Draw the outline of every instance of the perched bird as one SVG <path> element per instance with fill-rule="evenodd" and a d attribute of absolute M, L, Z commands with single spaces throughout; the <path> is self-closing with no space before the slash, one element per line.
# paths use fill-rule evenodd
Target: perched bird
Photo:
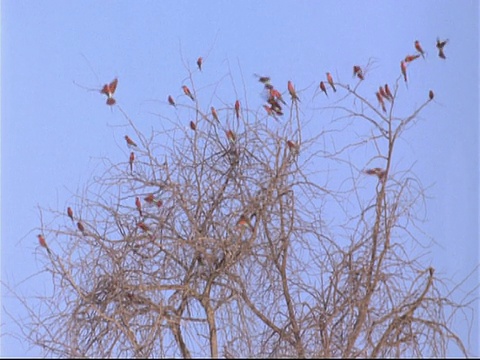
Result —
<path fill-rule="evenodd" d="M 335 93 L 336 92 L 336 88 L 335 88 L 332 75 L 328 72 L 326 73 L 328 82 L 333 89 Z"/>
<path fill-rule="evenodd" d="M 287 145 L 289 149 L 293 155 L 297 155 L 299 151 L 299 145 L 294 142 L 290 140 L 287 140 Z"/>
<path fill-rule="evenodd" d="M 285 106 L 286 104 L 286 103 L 283 98 L 280 92 L 272 87 L 272 88 L 269 89 L 270 98 L 271 97 L 276 100 L 278 100 L 284 104 Z"/>
<path fill-rule="evenodd" d="M 214 119 L 218 122 L 219 122 L 219 119 L 215 108 L 212 106 L 211 108 L 211 112 Z"/>
<path fill-rule="evenodd" d="M 150 228 L 143 222 L 142 221 L 137 223 L 137 227 L 141 228 L 143 231 L 148 232 L 149 232 Z"/>
<path fill-rule="evenodd" d="M 190 121 L 190 127 L 194 132 L 196 129 L 196 125 L 194 121 Z"/>
<path fill-rule="evenodd" d="M 133 174 L 133 165 L 135 158 L 134 152 L 131 152 L 129 159 L 129 162 L 131 174 Z"/>
<path fill-rule="evenodd" d="M 293 83 L 289 80 L 287 86 L 287 87 L 292 99 L 292 101 L 298 100 L 299 102 L 299 99 L 296 93 Z"/>
<path fill-rule="evenodd" d="M 266 111 L 268 115 L 273 115 L 273 111 L 272 107 L 267 105 L 263 105 L 263 106 Z"/>
<path fill-rule="evenodd" d="M 135 204 L 137 209 L 139 212 L 140 217 L 142 217 L 143 216 L 141 202 L 138 196 L 137 196 L 135 200 Z"/>
<path fill-rule="evenodd" d="M 416 40 L 414 44 L 415 45 L 415 49 L 419 52 L 420 52 L 423 58 L 425 58 L 423 49 L 422 48 L 418 40 Z"/>
<path fill-rule="evenodd" d="M 202 71 L 203 58 L 201 57 L 200 56 L 197 60 L 197 65 L 199 70 Z"/>
<path fill-rule="evenodd" d="M 235 105 L 235 111 L 237 119 L 238 120 L 240 116 L 240 104 L 239 100 L 236 100 Z"/>
<path fill-rule="evenodd" d="M 380 168 L 377 167 L 377 168 L 368 169 L 363 172 L 369 175 L 376 175 L 380 180 L 384 180 L 386 173 L 386 172 L 384 169 Z"/>
<path fill-rule="evenodd" d="M 78 229 L 82 234 L 83 235 L 85 236 L 86 234 L 86 232 L 83 224 L 79 221 L 78 223 L 77 221 L 77 227 Z"/>
<path fill-rule="evenodd" d="M 437 37 L 436 46 L 438 50 L 439 51 L 438 56 L 443 59 L 446 59 L 443 48 L 447 44 L 449 40 L 447 39 L 443 41 L 440 41 L 439 37 L 438 39 Z"/>
<path fill-rule="evenodd" d="M 101 90 L 100 92 L 103 94 L 105 94 L 107 97 L 107 102 L 106 100 L 107 105 L 113 105 L 117 102 L 116 101 L 113 97 L 113 95 L 116 89 L 118 83 L 118 79 L 116 77 L 113 81 L 108 84 L 105 84 Z"/>
<path fill-rule="evenodd" d="M 420 55 L 418 54 L 416 55 L 407 55 L 404 60 L 406 64 L 407 63 L 411 62 L 413 61 L 420 57 Z"/>
<path fill-rule="evenodd" d="M 131 148 L 134 147 L 132 148 L 136 148 L 138 147 L 136 143 L 127 135 L 124 136 L 126 137 L 124 137 L 127 143 L 127 146 Z"/>
<path fill-rule="evenodd" d="M 429 99 L 432 100 L 434 99 L 434 93 L 431 89 L 429 92 Z"/>
<path fill-rule="evenodd" d="M 389 98 L 386 93 L 383 87 L 381 85 L 379 88 L 379 92 L 382 97 L 388 100 L 389 100 Z"/>
<path fill-rule="evenodd" d="M 39 242 L 40 246 L 41 246 L 46 249 L 49 254 L 51 254 L 51 252 L 47 245 L 46 241 L 43 235 L 42 234 L 38 234 L 40 235 L 37 235 Z"/>
<path fill-rule="evenodd" d="M 186 95 L 192 99 L 193 102 L 195 100 L 191 92 L 187 86 L 185 85 L 183 85 L 182 88 L 185 94 Z"/>
<path fill-rule="evenodd" d="M 354 65 L 353 68 L 353 74 L 354 78 L 356 75 L 360 80 L 364 80 L 364 78 L 362 70 L 360 66 Z"/>
<path fill-rule="evenodd" d="M 226 135 L 228 140 L 233 143 L 236 141 L 236 137 L 235 133 L 231 130 L 227 130 L 229 131 L 226 131 Z"/>
<path fill-rule="evenodd" d="M 384 87 L 386 95 L 388 96 L 390 100 L 393 100 L 393 96 L 389 88 L 388 84 L 385 84 L 385 87 Z"/>
<path fill-rule="evenodd" d="M 237 222 L 237 227 L 244 228 L 248 228 L 253 231 L 254 229 L 249 220 L 244 214 L 242 214 Z"/>
<path fill-rule="evenodd" d="M 407 84 L 407 74 L 406 69 L 407 71 L 406 64 L 402 59 L 401 64 L 401 71 L 403 75 L 404 79 L 404 80 Z"/>
<path fill-rule="evenodd" d="M 172 96 L 170 95 L 169 94 L 168 99 L 169 104 L 175 107 L 176 107 L 175 101 L 174 100 Z"/>
<path fill-rule="evenodd" d="M 328 98 L 328 95 L 326 87 L 323 81 L 321 81 L 320 84 L 320 88 L 326 95 Z"/>
<path fill-rule="evenodd" d="M 73 221 L 74 221 L 73 215 L 73 211 L 70 206 L 69 208 L 68 206 L 67 210 L 67 214 L 69 218 Z"/>
<path fill-rule="evenodd" d="M 386 112 L 386 109 L 385 104 L 383 100 L 382 96 L 380 92 L 376 92 L 376 96 L 381 106 L 383 111 Z"/>
<path fill-rule="evenodd" d="M 163 204 L 162 200 L 158 199 L 155 199 L 154 195 L 151 193 L 144 198 L 145 201 L 150 204 L 155 204 L 158 206 L 156 207 L 161 207 Z"/>

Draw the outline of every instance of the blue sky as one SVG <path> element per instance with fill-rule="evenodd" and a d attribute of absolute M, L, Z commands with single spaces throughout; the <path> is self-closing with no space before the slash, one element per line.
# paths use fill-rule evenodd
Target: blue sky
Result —
<path fill-rule="evenodd" d="M 166 105 L 166 97 L 171 94 L 181 99 L 181 86 L 186 78 L 185 64 L 193 71 L 197 57 L 204 56 L 203 78 L 211 77 L 206 86 L 218 82 L 221 75 L 231 72 L 232 76 L 222 80 L 222 100 L 239 98 L 251 108 L 261 107 L 259 85 L 252 73 L 270 75 L 279 88 L 291 80 L 308 98 L 328 70 L 340 81 L 350 82 L 352 64 L 365 64 L 373 58 L 376 67 L 368 78 L 373 94 L 379 84 L 394 81 L 400 74 L 400 60 L 408 53 L 414 53 L 413 41 L 420 40 L 428 56 L 409 68 L 409 88 L 400 94 L 409 105 L 402 109 L 406 114 L 425 99 L 430 88 L 436 92 L 435 103 L 426 109 L 417 125 L 406 134 L 398 155 L 399 166 L 413 164 L 413 169 L 427 190 L 426 222 L 421 229 L 435 240 L 424 262 L 434 267 L 439 275 L 454 282 L 462 279 L 474 269 L 479 260 L 479 119 L 478 100 L 479 10 L 477 1 L 156 1 L 44 1 L 4 0 L 1 4 L 1 273 L 2 281 L 18 285 L 17 290 L 24 294 L 41 293 L 49 277 L 43 274 L 36 234 L 40 221 L 38 207 L 63 211 L 72 198 L 101 167 L 100 158 L 125 161 L 124 120 L 119 112 L 106 106 L 104 96 L 75 85 L 99 89 L 105 83 L 118 76 L 117 99 L 128 114 L 136 118 L 140 130 L 148 133 L 163 121 L 151 113 L 176 118 L 174 110 Z M 13 336 L 3 336 L 1 356 L 39 356 L 39 349 L 31 349 Z M 14 314 L 23 315 L 14 300 L 2 290 L 2 307 Z M 445 49 L 447 60 L 443 61 L 436 56 L 435 41 L 437 37 L 451 39 Z M 2 333 L 18 332 L 2 311 Z M 477 272 L 461 287 L 466 291 L 479 283 Z M 479 339 L 477 302 L 471 338 Z M 468 345 L 472 355 L 480 355 L 478 344 L 474 340 Z M 468 333 L 459 320 L 457 331 L 464 336 Z"/>

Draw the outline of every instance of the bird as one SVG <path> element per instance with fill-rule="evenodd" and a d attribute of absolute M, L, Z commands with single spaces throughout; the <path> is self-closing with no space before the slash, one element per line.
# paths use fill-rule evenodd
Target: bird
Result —
<path fill-rule="evenodd" d="M 83 224 L 79 221 L 78 220 L 77 225 L 78 231 L 79 229 L 83 236 L 84 235 L 85 237 L 86 233 L 86 232 Z"/>
<path fill-rule="evenodd" d="M 263 106 L 266 111 L 268 115 L 273 115 L 273 111 L 272 107 L 267 105 L 263 105 Z"/>
<path fill-rule="evenodd" d="M 135 200 L 135 204 L 137 209 L 139 212 L 140 217 L 142 217 L 143 216 L 141 202 L 139 197 L 137 196 Z"/>
<path fill-rule="evenodd" d="M 189 88 L 185 85 L 183 85 L 182 88 L 185 94 L 186 95 L 192 99 L 193 102 L 195 100 Z"/>
<path fill-rule="evenodd" d="M 420 57 L 420 54 L 416 54 L 418 55 L 407 55 L 404 60 L 406 64 L 407 63 L 411 62 L 413 61 Z"/>
<path fill-rule="evenodd" d="M 157 207 L 161 207 L 163 204 L 162 200 L 158 199 L 155 199 L 154 194 L 150 193 L 151 194 L 147 195 L 148 196 L 143 199 L 148 203 L 151 204 L 155 203 L 157 206 Z"/>
<path fill-rule="evenodd" d="M 72 221 L 74 221 L 73 215 L 73 211 L 70 206 L 69 208 L 68 206 L 67 210 L 67 214 L 69 218 L 71 218 Z"/>
<path fill-rule="evenodd" d="M 383 111 L 386 112 L 386 110 L 384 102 L 381 94 L 379 93 L 381 92 L 376 92 L 376 96 L 381 106 Z"/>
<path fill-rule="evenodd" d="M 390 100 L 393 100 L 393 96 L 389 88 L 388 84 L 385 84 L 385 87 L 384 87 L 386 95 L 388 96 Z"/>
<path fill-rule="evenodd" d="M 44 247 L 47 251 L 50 255 L 51 253 L 51 252 L 48 246 L 47 245 L 46 241 L 43 235 L 42 234 L 38 234 L 37 236 L 39 241 L 40 246 Z"/>
<path fill-rule="evenodd" d="M 235 133 L 231 130 L 227 130 L 229 131 L 226 131 L 226 135 L 228 140 L 233 143 L 236 141 L 236 137 Z"/>
<path fill-rule="evenodd" d="M 381 85 L 379 88 L 379 92 L 382 97 L 388 100 L 389 100 L 389 98 L 386 93 L 383 87 Z"/>
<path fill-rule="evenodd" d="M 244 228 L 249 228 L 253 231 L 254 229 L 249 220 L 245 214 L 242 214 L 237 222 L 237 227 Z"/>
<path fill-rule="evenodd" d="M 332 75 L 328 72 L 325 74 L 327 75 L 327 79 L 331 87 L 333 88 L 334 92 L 336 92 L 336 88 L 335 88 Z"/>
<path fill-rule="evenodd" d="M 421 53 L 422 57 L 425 58 L 423 49 L 422 48 L 419 41 L 417 40 L 415 40 L 415 44 L 414 42 L 415 48 L 416 50 Z"/>
<path fill-rule="evenodd" d="M 385 178 L 386 172 L 384 169 L 376 167 L 377 168 L 367 169 L 363 172 L 369 175 L 375 175 L 381 180 L 383 180 Z"/>
<path fill-rule="evenodd" d="M 149 230 L 149 227 L 142 221 L 137 223 L 137 227 L 141 228 L 143 231 L 148 232 L 149 232 L 150 228 Z"/>
<path fill-rule="evenodd" d="M 175 101 L 174 100 L 172 96 L 170 95 L 169 94 L 168 99 L 169 104 L 175 107 L 176 107 Z"/>
<path fill-rule="evenodd" d="M 294 142 L 290 140 L 287 140 L 287 145 L 289 149 L 293 155 L 297 155 L 299 151 L 299 145 Z"/>
<path fill-rule="evenodd" d="M 106 100 L 107 105 L 113 105 L 117 102 L 116 101 L 113 97 L 113 95 L 116 89 L 118 83 L 118 79 L 116 77 L 113 81 L 108 84 L 105 84 L 101 90 L 100 92 L 103 94 L 105 94 L 107 97 L 107 102 Z"/>
<path fill-rule="evenodd" d="M 217 114 L 216 110 L 212 105 L 211 110 L 211 112 L 214 119 L 218 122 L 219 122 L 218 114 Z"/>
<path fill-rule="evenodd" d="M 364 78 L 362 70 L 360 66 L 356 65 L 354 65 L 353 68 L 353 76 L 357 76 L 360 80 L 364 80 Z"/>
<path fill-rule="evenodd" d="M 429 92 L 429 99 L 432 100 L 434 99 L 434 93 L 431 89 Z"/>
<path fill-rule="evenodd" d="M 287 87 L 292 99 L 292 101 L 298 100 L 299 102 L 299 99 L 296 93 L 293 83 L 289 80 L 287 84 Z"/>
<path fill-rule="evenodd" d="M 326 95 L 328 98 L 328 95 L 326 87 L 323 81 L 321 81 L 319 87 L 320 85 L 320 88 Z"/>
<path fill-rule="evenodd" d="M 124 137 L 127 143 L 127 146 L 131 148 L 133 147 L 136 148 L 138 147 L 136 143 L 127 135 L 124 136 Z"/>
<path fill-rule="evenodd" d="M 240 114 L 240 103 L 238 99 L 237 99 L 235 103 L 235 111 L 237 119 L 238 121 Z"/>
<path fill-rule="evenodd" d="M 285 106 L 286 104 L 286 103 L 283 98 L 280 92 L 272 87 L 272 88 L 269 89 L 270 98 L 271 97 L 276 100 L 278 100 L 284 104 Z"/>
<path fill-rule="evenodd" d="M 259 82 L 263 83 L 264 84 L 268 84 L 270 81 L 270 77 L 266 76 L 262 76 L 255 74 L 254 75 L 258 77 Z"/>
<path fill-rule="evenodd" d="M 134 151 L 133 153 L 132 151 L 129 158 L 129 162 L 131 174 L 133 174 L 133 163 L 135 159 Z"/>
<path fill-rule="evenodd" d="M 407 80 L 406 65 L 405 63 L 402 59 L 401 64 L 401 71 L 403 75 L 404 79 L 404 80 L 407 84 Z"/>
<path fill-rule="evenodd" d="M 196 129 L 196 125 L 194 121 L 190 121 L 190 127 L 194 132 Z"/>
<path fill-rule="evenodd" d="M 202 71 L 203 58 L 201 57 L 200 56 L 197 60 L 197 65 L 199 70 Z"/>
<path fill-rule="evenodd" d="M 443 59 L 446 59 L 446 57 L 443 50 L 444 46 L 448 43 L 449 40 L 448 39 L 441 41 L 437 36 L 436 46 L 438 50 L 439 51 L 438 56 Z"/>

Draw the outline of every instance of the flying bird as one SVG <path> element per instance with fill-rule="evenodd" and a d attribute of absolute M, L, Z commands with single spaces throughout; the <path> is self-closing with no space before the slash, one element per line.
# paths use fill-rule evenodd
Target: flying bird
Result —
<path fill-rule="evenodd" d="M 406 62 L 404 63 L 408 63 L 411 62 L 415 60 L 421 56 L 422 55 L 419 54 L 415 55 L 407 55 L 404 60 Z"/>
<path fill-rule="evenodd" d="M 404 79 L 404 80 L 407 84 L 407 74 L 406 69 L 407 71 L 406 64 L 402 59 L 401 64 L 401 71 L 403 75 Z"/>
<path fill-rule="evenodd" d="M 169 94 L 168 99 L 169 104 L 175 107 L 176 107 L 175 101 L 174 100 L 172 96 L 170 95 Z"/>
<path fill-rule="evenodd" d="M 353 74 L 354 78 L 356 75 L 360 80 L 364 80 L 364 78 L 362 70 L 360 66 L 354 65 L 353 68 Z"/>
<path fill-rule="evenodd" d="M 197 60 L 197 65 L 199 70 L 202 71 L 203 58 L 201 57 L 200 56 Z"/>
<path fill-rule="evenodd" d="M 67 214 L 69 218 L 73 221 L 74 221 L 73 215 L 73 211 L 70 206 L 69 208 L 68 206 L 67 210 Z"/>
<path fill-rule="evenodd" d="M 41 246 L 46 249 L 49 254 L 51 254 L 51 252 L 47 245 L 46 241 L 43 235 L 42 234 L 38 234 L 40 235 L 37 235 L 39 242 L 40 246 Z"/>
<path fill-rule="evenodd" d="M 133 165 L 135 158 L 134 152 L 131 152 L 129 159 L 129 162 L 131 174 L 133 174 Z"/>
<path fill-rule="evenodd" d="M 127 135 L 124 136 L 126 137 L 124 137 L 126 141 L 128 147 L 132 148 L 132 147 L 136 148 L 138 147 L 136 143 Z"/>
<path fill-rule="evenodd" d="M 419 41 L 417 39 L 414 44 L 415 45 L 415 49 L 420 53 L 421 53 L 422 57 L 425 58 L 423 49 L 422 48 Z"/>
<path fill-rule="evenodd" d="M 118 79 L 116 77 L 113 81 L 108 84 L 105 84 L 101 90 L 100 92 L 103 94 L 105 94 L 107 97 L 107 102 L 106 100 L 107 105 L 113 105 L 117 102 L 116 101 L 113 97 L 113 95 L 116 89 L 118 83 Z"/>
<path fill-rule="evenodd" d="M 320 88 L 326 95 L 328 98 L 328 95 L 326 87 L 323 81 L 321 81 L 320 84 Z"/>
<path fill-rule="evenodd" d="M 240 104 L 239 100 L 236 100 L 235 105 L 235 111 L 237 119 L 238 120 L 240 116 Z"/>
<path fill-rule="evenodd" d="M 185 85 L 183 85 L 182 88 L 185 94 L 186 95 L 192 99 L 193 102 L 195 100 L 189 88 Z"/>
<path fill-rule="evenodd" d="M 380 168 L 377 167 L 377 168 L 368 169 L 363 172 L 369 175 L 375 175 L 381 180 L 383 180 L 385 178 L 386 172 L 384 169 Z"/>
<path fill-rule="evenodd" d="M 293 101 L 297 100 L 300 101 L 296 93 L 293 83 L 289 80 L 287 84 L 287 87 Z"/>
<path fill-rule="evenodd" d="M 336 88 L 335 88 L 332 75 L 328 72 L 326 73 L 328 82 L 333 89 L 335 93 L 336 92 Z"/>
<path fill-rule="evenodd" d="M 255 74 L 253 74 L 257 77 L 258 77 L 259 82 L 260 82 L 266 85 L 267 84 L 270 82 L 270 77 L 266 76 L 262 76 Z"/>
<path fill-rule="evenodd" d="M 446 59 L 443 48 L 447 44 L 449 40 L 447 39 L 441 42 L 439 38 L 437 38 L 436 46 L 438 50 L 439 51 L 438 56 L 443 59 Z"/>

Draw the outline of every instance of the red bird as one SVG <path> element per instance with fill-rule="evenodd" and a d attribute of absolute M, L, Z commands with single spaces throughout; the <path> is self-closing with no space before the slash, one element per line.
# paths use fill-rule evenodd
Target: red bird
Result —
<path fill-rule="evenodd" d="M 140 217 L 144 216 L 143 215 L 142 213 L 141 202 L 138 196 L 137 196 L 135 200 L 135 204 L 137 208 L 137 209 L 139 212 Z"/>
<path fill-rule="evenodd" d="M 446 59 L 446 57 L 443 50 L 444 46 L 448 43 L 449 40 L 447 39 L 443 41 L 440 41 L 438 37 L 437 39 L 436 46 L 438 50 L 439 51 L 438 56 L 443 59 Z"/>
<path fill-rule="evenodd" d="M 131 172 L 132 175 L 133 173 L 133 165 L 135 158 L 134 152 L 131 152 L 129 159 L 129 163 Z"/>
<path fill-rule="evenodd" d="M 362 70 L 360 66 L 354 65 L 353 68 L 353 74 L 354 78 L 356 75 L 360 80 L 364 80 L 364 78 Z"/>
<path fill-rule="evenodd" d="M 389 96 L 386 93 L 383 87 L 381 85 L 379 88 L 379 92 L 382 97 L 388 100 L 390 100 Z"/>
<path fill-rule="evenodd" d="M 268 115 L 273 115 L 273 111 L 272 107 L 267 105 L 263 105 L 263 106 L 266 111 Z"/>
<path fill-rule="evenodd" d="M 211 108 L 211 112 L 214 119 L 218 122 L 219 122 L 219 119 L 215 108 L 212 106 Z"/>
<path fill-rule="evenodd" d="M 137 225 L 137 227 L 141 228 L 143 231 L 148 232 L 149 232 L 150 229 L 149 228 L 144 222 L 138 222 Z"/>
<path fill-rule="evenodd" d="M 379 102 L 381 106 L 383 111 L 386 112 L 386 110 L 384 102 L 382 96 L 380 92 L 376 92 L 376 95 Z"/>
<path fill-rule="evenodd" d="M 130 147 L 136 147 L 134 148 L 138 147 L 136 143 L 130 138 L 129 137 L 128 135 L 124 135 L 126 136 L 124 137 L 127 143 L 127 146 Z"/>
<path fill-rule="evenodd" d="M 117 102 L 116 101 L 113 97 L 113 95 L 116 89 L 118 83 L 118 79 L 116 77 L 111 83 L 107 84 L 105 84 L 100 92 L 103 94 L 107 95 L 107 102 L 106 100 L 107 105 L 113 105 Z"/>
<path fill-rule="evenodd" d="M 176 107 L 175 101 L 174 100 L 172 96 L 170 95 L 169 94 L 168 99 L 169 104 L 175 107 Z"/>
<path fill-rule="evenodd" d="M 237 227 L 244 228 L 249 228 L 253 231 L 254 229 L 247 217 L 243 214 L 242 214 L 240 218 L 237 222 Z"/>
<path fill-rule="evenodd" d="M 86 232 L 84 227 L 82 223 L 80 222 L 81 221 L 77 222 L 77 227 L 84 236 L 86 235 Z"/>
<path fill-rule="evenodd" d="M 200 56 L 197 60 L 197 64 L 198 68 L 200 71 L 202 70 L 203 58 L 201 57 Z"/>
<path fill-rule="evenodd" d="M 195 122 L 191 121 L 190 122 L 190 127 L 194 132 L 196 130 L 196 126 Z"/>
<path fill-rule="evenodd" d="M 414 44 L 415 45 L 415 49 L 419 52 L 420 52 L 423 58 L 425 58 L 423 49 L 422 48 L 418 40 L 416 40 Z"/>
<path fill-rule="evenodd" d="M 383 180 L 385 178 L 386 172 L 384 169 L 380 168 L 375 168 L 371 169 L 368 169 L 364 171 L 366 174 L 371 175 L 375 175 L 381 180 Z"/>
<path fill-rule="evenodd" d="M 407 82 L 407 76 L 406 69 L 407 71 L 406 65 L 407 64 L 403 61 L 401 61 L 401 71 L 403 75 L 405 82 Z"/>
<path fill-rule="evenodd" d="M 293 101 L 298 100 L 299 102 L 299 99 L 296 93 L 293 83 L 289 80 L 287 85 L 289 93 L 290 93 L 292 100 Z"/>
<path fill-rule="evenodd" d="M 283 98 L 280 92 L 272 87 L 272 88 L 269 89 L 270 98 L 271 96 L 275 101 L 275 99 L 281 101 L 285 106 L 286 104 L 286 103 Z"/>
<path fill-rule="evenodd" d="M 336 92 L 336 88 L 335 88 L 332 75 L 328 72 L 325 74 L 327 75 L 327 79 L 331 87 L 333 88 L 334 92 Z"/>
<path fill-rule="evenodd" d="M 148 203 L 151 204 L 155 203 L 158 206 L 156 207 L 161 207 L 163 203 L 159 198 L 157 201 L 152 193 L 143 199 Z"/>
<path fill-rule="evenodd" d="M 235 105 L 235 111 L 237 119 L 238 121 L 240 114 L 240 104 L 239 100 L 236 100 Z"/>
<path fill-rule="evenodd" d="M 407 55 L 404 60 L 406 64 L 407 63 L 411 62 L 413 61 L 420 57 L 420 55 L 418 54 L 416 55 Z"/>
<path fill-rule="evenodd" d="M 193 102 L 195 100 L 189 89 L 186 85 L 183 85 L 182 88 L 185 94 L 186 95 L 192 99 Z"/>
<path fill-rule="evenodd" d="M 70 206 L 69 208 L 68 206 L 67 210 L 67 214 L 69 218 L 71 218 L 72 221 L 74 221 L 73 215 L 73 211 Z"/>
<path fill-rule="evenodd" d="M 326 87 L 323 81 L 321 81 L 320 84 L 320 88 L 326 95 L 328 98 L 328 95 Z"/>
<path fill-rule="evenodd" d="M 294 142 L 290 140 L 288 140 L 287 143 L 287 145 L 292 154 L 294 155 L 298 154 L 299 150 L 299 145 Z"/>
<path fill-rule="evenodd" d="M 231 130 L 227 130 L 229 131 L 226 131 L 226 135 L 228 140 L 233 143 L 236 141 L 236 137 L 235 133 Z"/>
<path fill-rule="evenodd" d="M 37 235 L 39 242 L 40 246 L 41 246 L 46 249 L 49 254 L 51 254 L 51 252 L 47 245 L 46 241 L 43 235 L 42 234 L 38 234 L 40 235 Z"/>
<path fill-rule="evenodd" d="M 385 92 L 389 99 L 392 100 L 393 100 L 393 96 L 389 88 L 388 84 L 385 84 Z"/>
<path fill-rule="evenodd" d="M 429 99 L 432 100 L 433 100 L 434 96 L 434 93 L 431 89 L 429 92 Z"/>

